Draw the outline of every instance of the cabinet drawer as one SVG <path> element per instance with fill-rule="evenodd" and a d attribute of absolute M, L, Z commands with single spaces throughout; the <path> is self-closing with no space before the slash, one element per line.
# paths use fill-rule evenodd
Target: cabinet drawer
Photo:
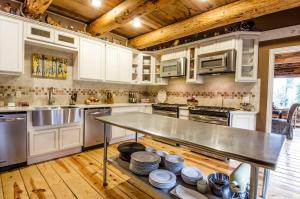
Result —
<path fill-rule="evenodd" d="M 57 151 L 59 150 L 58 139 L 58 129 L 49 129 L 51 130 L 34 131 L 30 132 L 30 141 L 29 146 L 30 144 L 30 156 L 39 155 Z"/>
<path fill-rule="evenodd" d="M 57 44 L 66 46 L 74 48 L 78 48 L 78 42 L 79 38 L 77 36 L 67 33 L 59 31 L 55 31 L 55 43 Z"/>
<path fill-rule="evenodd" d="M 74 127 L 61 128 L 59 131 L 59 141 L 60 149 L 66 149 L 75 147 L 80 146 L 82 146 L 82 129 L 78 126 Z"/>
<path fill-rule="evenodd" d="M 38 40 L 48 42 L 54 43 L 55 42 L 54 35 L 54 30 L 50 28 L 45 27 L 34 24 L 29 23 L 25 23 L 26 29 L 26 38 Z"/>

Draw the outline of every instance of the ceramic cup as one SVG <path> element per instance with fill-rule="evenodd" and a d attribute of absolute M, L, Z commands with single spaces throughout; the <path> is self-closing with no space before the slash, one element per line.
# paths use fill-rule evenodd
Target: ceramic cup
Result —
<path fill-rule="evenodd" d="M 157 150 L 155 148 L 151 147 L 147 147 L 146 150 L 148 152 L 152 153 L 156 153 Z"/>
<path fill-rule="evenodd" d="M 197 182 L 197 189 L 200 193 L 205 194 L 208 190 L 208 183 L 206 179 L 204 178 L 203 178 Z"/>

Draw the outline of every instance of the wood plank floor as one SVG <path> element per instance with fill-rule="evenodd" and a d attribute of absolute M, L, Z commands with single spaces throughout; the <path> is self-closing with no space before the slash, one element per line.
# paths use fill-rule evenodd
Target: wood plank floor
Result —
<path fill-rule="evenodd" d="M 98 149 L 46 162 L 33 165 L 7 172 L 0 173 L 0 199 L 24 199 L 28 198 L 37 199 L 50 199 L 54 198 L 61 199 L 77 198 L 84 199 L 108 198 L 113 199 L 119 199 L 123 198 L 128 199 L 145 199 L 158 198 L 153 191 L 145 188 L 134 179 L 128 176 L 120 171 L 112 165 L 108 165 L 109 186 L 104 188 L 102 185 L 102 161 L 103 149 Z M 296 199 L 300 199 L 300 131 L 295 133 L 295 137 L 293 141 L 288 141 L 285 146 L 280 157 L 280 161 L 276 170 L 271 172 L 271 176 L 269 190 L 269 198 L 274 199 L 284 199 L 282 198 Z M 231 160 L 229 164 L 194 153 L 182 148 L 170 146 L 153 140 L 149 138 L 141 138 L 139 141 L 148 146 L 154 147 L 158 149 L 169 151 L 170 153 L 181 154 L 185 158 L 187 165 L 195 166 L 199 168 L 207 174 L 217 171 L 224 172 L 228 174 L 240 163 Z M 109 156 L 117 155 L 117 145 L 113 145 L 109 147 Z M 262 178 L 262 174 L 260 174 L 260 181 Z"/>

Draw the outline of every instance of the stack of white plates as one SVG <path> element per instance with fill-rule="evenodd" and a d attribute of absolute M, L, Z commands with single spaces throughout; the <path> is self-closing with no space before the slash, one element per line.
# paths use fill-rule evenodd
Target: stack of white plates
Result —
<path fill-rule="evenodd" d="M 194 167 L 186 167 L 182 169 L 181 174 L 182 180 L 186 183 L 192 185 L 197 185 L 197 182 L 203 178 L 203 176 L 202 172 L 198 169 Z"/>
<path fill-rule="evenodd" d="M 149 173 L 159 168 L 159 164 L 161 160 L 160 156 L 150 152 L 140 151 L 141 152 L 136 152 L 131 155 L 129 170 L 138 175 L 149 175 Z"/>
<path fill-rule="evenodd" d="M 165 170 L 161 169 L 157 169 L 159 170 L 152 171 L 149 176 L 149 180 L 150 184 L 157 188 L 162 189 L 169 189 L 175 186 L 176 184 L 176 176 L 172 172 Z"/>
<path fill-rule="evenodd" d="M 180 173 L 184 166 L 184 160 L 181 156 L 177 155 L 167 155 L 165 159 L 165 168 L 170 171 L 176 174 L 176 175 L 180 174 Z"/>

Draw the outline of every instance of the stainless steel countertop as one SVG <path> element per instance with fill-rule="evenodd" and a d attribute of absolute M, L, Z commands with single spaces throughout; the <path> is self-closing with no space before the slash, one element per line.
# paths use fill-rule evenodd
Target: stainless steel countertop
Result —
<path fill-rule="evenodd" d="M 138 132 L 171 140 L 183 145 L 219 155 L 264 168 L 275 169 L 281 149 L 285 141 L 285 137 L 281 135 L 264 133 L 262 132 L 247 130 L 216 125 L 174 118 L 163 116 L 144 113 L 125 113 L 116 115 L 96 118 L 98 120 L 113 125 Z"/>

